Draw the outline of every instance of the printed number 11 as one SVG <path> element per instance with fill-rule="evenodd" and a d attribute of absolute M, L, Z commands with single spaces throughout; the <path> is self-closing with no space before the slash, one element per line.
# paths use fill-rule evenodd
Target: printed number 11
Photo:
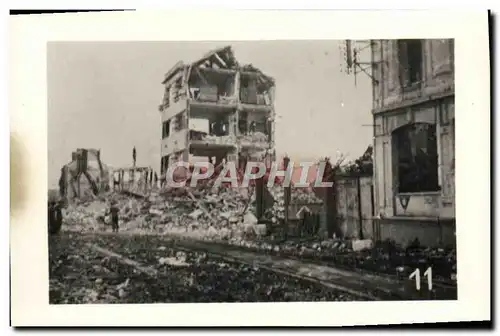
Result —
<path fill-rule="evenodd" d="M 418 267 L 411 275 L 410 273 L 409 279 L 415 278 L 417 292 L 418 291 L 420 290 L 420 271 Z M 432 268 L 430 267 L 425 271 L 424 276 L 427 276 L 428 288 L 430 292 L 432 289 Z"/>

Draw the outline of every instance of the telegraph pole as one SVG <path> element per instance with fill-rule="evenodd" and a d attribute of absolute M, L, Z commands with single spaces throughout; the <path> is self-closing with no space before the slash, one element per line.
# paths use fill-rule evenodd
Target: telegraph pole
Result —
<path fill-rule="evenodd" d="M 133 161 L 133 166 L 135 169 L 136 165 L 136 149 L 134 145 L 132 153 Z"/>
<path fill-rule="evenodd" d="M 287 239 L 287 235 L 289 227 L 289 207 L 291 196 L 291 187 L 288 183 L 284 188 L 284 207 L 285 211 L 284 216 L 284 228 L 283 235 L 285 240 Z M 285 177 L 285 181 L 283 182 L 287 183 L 288 168 L 290 160 L 289 156 L 285 156 L 284 159 Z"/>

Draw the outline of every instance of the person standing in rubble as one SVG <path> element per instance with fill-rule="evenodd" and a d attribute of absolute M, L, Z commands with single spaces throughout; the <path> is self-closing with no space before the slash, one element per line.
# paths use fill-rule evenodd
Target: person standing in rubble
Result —
<path fill-rule="evenodd" d="M 249 126 L 249 134 L 254 135 L 252 134 L 256 133 L 256 128 L 257 126 L 255 121 L 252 121 Z"/>
<path fill-rule="evenodd" d="M 116 201 L 112 200 L 110 206 L 110 207 L 106 215 L 110 215 L 111 217 L 112 232 L 118 232 L 119 226 L 119 210 L 117 206 Z"/>

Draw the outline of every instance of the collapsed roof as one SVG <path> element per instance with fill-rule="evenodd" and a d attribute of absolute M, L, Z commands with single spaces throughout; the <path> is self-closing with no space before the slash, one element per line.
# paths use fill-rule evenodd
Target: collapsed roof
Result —
<path fill-rule="evenodd" d="M 215 70 L 219 69 L 222 70 L 239 70 L 245 73 L 251 74 L 255 74 L 259 85 L 270 86 L 274 86 L 275 82 L 274 78 L 266 75 L 259 69 L 250 64 L 240 64 L 235 57 L 231 46 L 227 46 L 208 51 L 204 56 L 190 64 L 186 64 L 181 61 L 178 62 L 166 73 L 162 84 L 166 84 L 172 77 L 182 70 L 190 72 L 191 68 L 210 68 Z"/>

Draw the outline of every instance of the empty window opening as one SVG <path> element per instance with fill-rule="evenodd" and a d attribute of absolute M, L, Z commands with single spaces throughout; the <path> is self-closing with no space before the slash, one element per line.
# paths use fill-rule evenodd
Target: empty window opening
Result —
<path fill-rule="evenodd" d="M 272 87 L 268 84 L 260 82 L 257 75 L 242 74 L 241 76 L 240 95 L 240 99 L 242 103 L 248 104 L 267 105 L 271 105 L 271 100 L 269 91 Z"/>
<path fill-rule="evenodd" d="M 168 121 L 164 121 L 162 125 L 162 139 L 168 138 L 170 134 L 170 120 L 166 120 Z"/>
<path fill-rule="evenodd" d="M 268 139 L 268 141 L 272 141 L 272 122 L 271 118 L 267 118 L 266 123 L 266 130 L 265 134 L 267 135 Z"/>
<path fill-rule="evenodd" d="M 190 96 L 195 100 L 205 102 L 212 102 L 227 103 L 234 102 L 235 74 L 233 73 L 223 73 L 208 69 L 200 68 L 194 68 L 191 74 L 189 82 L 190 90 Z"/>
<path fill-rule="evenodd" d="M 170 103 L 171 87 L 169 86 L 167 86 L 165 91 L 163 104 L 165 108 L 168 108 Z"/>
<path fill-rule="evenodd" d="M 248 112 L 246 111 L 241 111 L 239 115 L 238 124 L 238 129 L 240 134 L 247 134 L 248 132 Z"/>
<path fill-rule="evenodd" d="M 169 165 L 169 155 L 166 155 L 161 158 L 161 175 L 165 174 L 167 172 Z"/>
<path fill-rule="evenodd" d="M 241 140 L 247 147 L 249 143 L 254 144 L 265 144 L 269 142 L 270 138 L 271 128 L 270 130 L 271 125 L 269 122 L 267 117 L 263 115 L 258 115 L 253 114 L 249 115 L 245 115 L 244 122 L 240 122 L 239 127 L 240 131 L 239 135 Z"/>
<path fill-rule="evenodd" d="M 255 80 L 253 80 L 247 76 L 241 76 L 241 86 L 240 99 L 242 103 L 249 104 L 257 104 L 258 99 L 257 84 Z"/>
<path fill-rule="evenodd" d="M 222 137 L 226 137 L 230 135 L 230 122 L 228 116 L 216 115 L 209 118 L 201 118 L 191 119 L 190 126 L 190 139 L 200 141 L 208 140 L 217 138 Z"/>
<path fill-rule="evenodd" d="M 400 79 L 403 86 L 408 86 L 419 82 L 422 80 L 423 64 L 423 50 L 422 41 L 418 39 L 406 39 L 404 40 L 398 40 L 398 57 L 400 68 Z"/>
<path fill-rule="evenodd" d="M 257 133 L 261 133 L 267 135 L 270 133 L 271 122 L 269 121 L 267 117 L 263 116 L 252 116 L 250 117 L 246 114 L 240 114 L 239 125 L 239 130 L 242 135 L 249 135 Z"/>
<path fill-rule="evenodd" d="M 404 126 L 398 129 L 393 132 L 393 141 L 396 151 L 396 167 L 399 190 L 400 193 L 413 192 L 430 192 L 439 190 L 438 173 L 438 161 L 436 131 L 436 125 L 425 123 L 416 123 L 410 125 Z"/>
<path fill-rule="evenodd" d="M 215 136 L 224 136 L 229 135 L 229 120 L 223 118 L 219 118 L 210 123 L 210 129 L 209 134 Z"/>
<path fill-rule="evenodd" d="M 175 81 L 172 86 L 170 90 L 170 95 L 173 102 L 177 102 L 178 101 L 182 98 L 186 96 L 185 88 L 183 86 L 183 77 L 179 76 Z"/>
<path fill-rule="evenodd" d="M 181 113 L 175 116 L 174 121 L 174 130 L 177 132 L 188 127 L 188 123 L 186 113 L 184 112 Z"/>

